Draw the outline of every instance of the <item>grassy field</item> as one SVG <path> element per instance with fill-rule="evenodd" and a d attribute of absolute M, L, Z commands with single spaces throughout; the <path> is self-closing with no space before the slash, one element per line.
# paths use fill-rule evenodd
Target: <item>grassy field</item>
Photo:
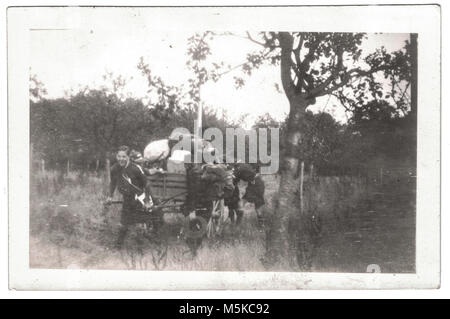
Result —
<path fill-rule="evenodd" d="M 369 265 L 377 264 L 383 272 L 415 272 L 415 185 L 403 180 L 388 181 L 383 185 L 377 185 L 366 179 L 345 177 L 317 177 L 305 182 L 305 209 L 313 210 L 320 219 L 322 225 L 313 257 L 311 271 L 366 272 Z M 105 210 L 102 204 L 107 187 L 102 175 L 71 173 L 68 177 L 54 172 L 36 173 L 31 180 L 30 243 L 30 267 L 42 268 L 125 269 L 131 268 L 130 256 L 113 248 L 119 227 L 120 207 L 115 207 Z M 256 228 L 256 217 L 252 204 L 247 204 L 243 223 L 238 230 L 226 225 L 222 240 L 205 241 L 195 258 L 191 255 L 185 242 L 177 237 L 183 222 L 182 216 L 168 213 L 165 218 L 169 242 L 166 270 L 239 271 L 265 271 L 260 259 L 264 254 L 265 234 Z M 266 200 L 270 203 L 278 185 L 278 178 L 269 175 L 266 179 Z M 140 265 L 140 269 L 155 269 L 151 256 L 148 252 Z M 291 266 L 283 266 L 280 270 L 290 271 L 299 269 Z"/>

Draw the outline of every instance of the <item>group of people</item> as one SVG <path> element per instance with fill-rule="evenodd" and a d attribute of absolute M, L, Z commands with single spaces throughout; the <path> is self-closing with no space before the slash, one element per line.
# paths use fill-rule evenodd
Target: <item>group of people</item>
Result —
<path fill-rule="evenodd" d="M 109 195 L 105 203 L 111 203 L 116 188 L 123 197 L 123 202 L 121 214 L 121 227 L 116 245 L 119 250 L 122 245 L 130 225 L 141 222 L 142 218 L 142 206 L 150 208 L 154 205 L 159 203 L 159 199 L 152 195 L 151 185 L 147 176 L 155 174 L 164 174 L 165 170 L 161 162 L 151 163 L 150 166 L 146 165 L 146 161 L 139 152 L 132 150 L 127 146 L 120 146 L 117 151 L 116 156 L 116 163 L 111 167 L 110 174 L 110 180 Z M 228 208 L 230 220 L 236 225 L 240 224 L 242 220 L 244 212 L 244 201 L 249 202 L 254 204 L 259 228 L 264 228 L 264 218 L 262 207 L 265 205 L 264 194 L 265 189 L 264 182 L 261 176 L 250 164 L 240 163 L 227 164 L 227 168 L 232 170 L 232 181 L 233 185 L 231 193 L 224 197 L 225 204 Z M 243 197 L 240 196 L 239 183 L 241 180 L 247 183 L 246 191 Z"/>

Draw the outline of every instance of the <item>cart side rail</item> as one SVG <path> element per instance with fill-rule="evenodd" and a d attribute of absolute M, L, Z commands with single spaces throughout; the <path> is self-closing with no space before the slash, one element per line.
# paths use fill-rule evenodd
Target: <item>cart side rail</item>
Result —
<path fill-rule="evenodd" d="M 152 175 L 147 177 L 150 182 L 151 189 L 153 194 L 161 200 L 172 198 L 171 200 L 175 202 L 185 202 L 187 194 L 187 178 L 185 174 L 166 173 L 164 174 L 158 174 Z"/>

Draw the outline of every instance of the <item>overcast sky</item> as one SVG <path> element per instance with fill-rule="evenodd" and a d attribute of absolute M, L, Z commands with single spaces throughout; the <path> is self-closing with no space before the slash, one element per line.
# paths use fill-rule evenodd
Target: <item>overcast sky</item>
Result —
<path fill-rule="evenodd" d="M 143 28 L 133 27 L 134 20 L 128 20 L 126 28 L 119 28 L 106 24 L 100 29 L 85 28 L 69 30 L 46 30 L 32 31 L 30 36 L 31 44 L 30 48 L 31 70 L 44 84 L 48 92 L 48 99 L 64 96 L 65 91 L 75 90 L 86 85 L 93 89 L 104 84 L 102 77 L 107 70 L 131 79 L 126 88 L 127 92 L 136 98 L 144 98 L 146 94 L 146 80 L 136 67 L 141 56 L 149 64 L 153 74 L 160 76 L 168 85 L 179 85 L 186 82 L 190 75 L 186 65 L 187 39 L 193 35 L 193 31 L 161 31 L 153 32 Z M 230 73 L 216 83 L 209 83 L 202 86 L 201 96 L 204 103 L 218 110 L 225 109 L 231 118 L 236 119 L 246 113 L 250 114 L 246 123 L 249 127 L 258 116 L 267 113 L 280 120 L 284 118 L 288 110 L 288 103 L 283 93 L 276 92 L 275 83 L 281 85 L 279 67 L 268 66 L 255 71 L 244 87 L 238 91 L 234 86 L 233 76 L 240 73 Z M 258 45 L 247 40 L 234 37 L 221 37 L 213 42 L 211 59 L 218 62 L 223 61 L 227 64 L 236 65 L 243 62 L 247 53 L 259 49 Z M 403 47 L 405 40 L 409 39 L 409 34 L 370 34 L 363 47 L 364 52 L 369 52 L 384 45 L 389 52 Z M 322 96 L 311 109 L 332 112 L 338 120 L 345 120 L 344 112 L 335 100 Z"/>

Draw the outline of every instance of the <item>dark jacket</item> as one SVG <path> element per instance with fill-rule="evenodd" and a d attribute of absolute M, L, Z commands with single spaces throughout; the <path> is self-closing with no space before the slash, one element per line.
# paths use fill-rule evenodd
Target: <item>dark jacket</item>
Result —
<path fill-rule="evenodd" d="M 111 179 L 110 188 L 110 196 L 112 196 L 116 188 L 125 198 L 134 198 L 136 194 L 142 194 L 145 190 L 147 182 L 146 176 L 141 168 L 135 164 L 129 162 L 126 167 L 122 167 L 116 162 L 111 168 L 110 175 Z"/>

